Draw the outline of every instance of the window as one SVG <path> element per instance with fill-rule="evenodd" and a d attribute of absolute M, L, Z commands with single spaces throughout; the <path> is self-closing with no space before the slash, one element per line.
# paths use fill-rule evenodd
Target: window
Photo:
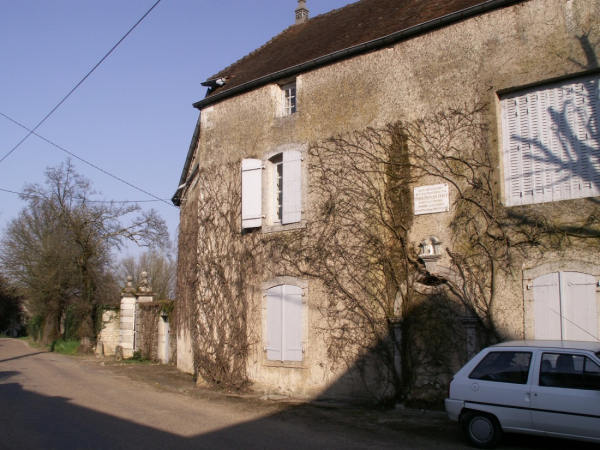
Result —
<path fill-rule="evenodd" d="M 293 285 L 279 285 L 266 290 L 266 303 L 267 341 L 266 345 L 267 359 L 274 361 L 303 361 L 303 335 L 302 330 L 303 326 L 302 305 L 303 289 Z"/>
<path fill-rule="evenodd" d="M 287 85 L 282 87 L 283 99 L 283 115 L 285 116 L 290 115 L 296 112 L 297 108 L 296 85 L 295 83 Z"/>
<path fill-rule="evenodd" d="M 525 352 L 520 352 L 509 351 L 505 352 L 491 352 L 480 362 L 468 378 L 473 379 L 502 382 L 520 384 L 524 384 L 527 382 L 531 357 L 531 353 Z"/>
<path fill-rule="evenodd" d="M 303 162 L 302 151 L 288 148 L 290 147 L 297 148 L 297 145 L 286 145 L 285 148 L 263 161 L 255 159 L 243 159 L 242 164 L 242 229 L 253 228 L 265 225 L 272 228 L 267 229 L 263 228 L 264 231 L 272 231 L 278 227 L 302 223 L 303 205 Z M 263 171 L 267 172 L 263 178 Z"/>
<path fill-rule="evenodd" d="M 302 218 L 302 157 L 301 152 L 293 150 L 289 150 L 281 153 L 277 154 L 269 159 L 272 181 L 268 187 L 266 195 L 269 197 L 268 214 L 270 224 L 279 224 L 283 225 L 300 222 Z"/>
<path fill-rule="evenodd" d="M 522 205 L 594 196 L 600 195 L 600 143 L 599 120 L 600 102 L 598 85 L 600 76 L 594 75 L 518 91 L 501 97 L 505 194 L 506 206 Z"/>
<path fill-rule="evenodd" d="M 282 154 L 278 154 L 270 159 L 273 168 L 272 172 L 273 178 L 272 185 L 273 193 L 272 197 L 273 203 L 273 222 L 280 223 L 283 216 L 283 159 Z"/>
<path fill-rule="evenodd" d="M 593 361 L 585 356 L 579 355 L 543 353 L 540 371 L 539 385 L 544 386 L 577 389 L 587 389 L 600 390 L 600 367 Z"/>

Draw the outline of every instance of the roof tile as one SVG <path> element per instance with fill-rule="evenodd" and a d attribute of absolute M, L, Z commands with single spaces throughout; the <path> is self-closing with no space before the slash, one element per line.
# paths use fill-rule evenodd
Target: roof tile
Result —
<path fill-rule="evenodd" d="M 344 49 L 386 36 L 397 32 L 485 2 L 481 0 L 362 0 L 339 9 L 314 17 L 301 24 L 291 26 L 258 49 L 221 71 L 212 78 L 229 77 L 233 76 L 224 87 L 212 91 L 211 95 L 256 79 Z"/>

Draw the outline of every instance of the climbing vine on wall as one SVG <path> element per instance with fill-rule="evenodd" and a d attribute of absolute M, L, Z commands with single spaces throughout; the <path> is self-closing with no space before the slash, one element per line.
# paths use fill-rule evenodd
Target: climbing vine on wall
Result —
<path fill-rule="evenodd" d="M 504 338 L 494 311 L 502 288 L 498 279 L 514 277 L 523 258 L 542 258 L 546 252 L 559 252 L 570 246 L 590 255 L 597 251 L 600 234 L 600 212 L 597 202 L 580 200 L 566 204 L 544 204 L 506 209 L 499 200 L 498 154 L 489 134 L 490 105 L 474 104 L 460 107 L 332 138 L 311 145 L 307 156 L 310 206 L 305 213 L 306 227 L 292 232 L 263 233 L 259 230 L 240 231 L 240 162 L 201 169 L 182 209 L 177 312 L 179 324 L 192 331 L 194 362 L 200 380 L 232 389 L 246 387 L 252 346 L 259 343 L 261 314 L 256 303 L 261 283 L 275 275 L 288 275 L 311 281 L 311 310 L 320 315 L 309 332 L 322 334 L 327 352 L 326 366 L 335 374 L 343 370 L 362 378 L 365 385 L 382 403 L 415 398 L 425 393 L 431 398 L 442 398 L 451 373 L 467 358 L 463 317 L 476 322 L 480 347 Z M 444 264 L 430 271 L 418 257 L 419 246 L 410 237 L 414 224 L 412 189 L 417 184 L 449 184 L 452 200 Z"/>
<path fill-rule="evenodd" d="M 261 281 L 260 231 L 240 233 L 241 170 L 239 163 L 202 170 L 199 175 L 198 188 L 203 197 L 198 209 L 198 239 L 201 244 L 198 248 L 197 295 L 193 311 L 194 361 L 199 377 L 206 382 L 229 388 L 242 388 L 248 384 L 247 365 L 250 344 L 257 339 L 257 329 L 250 319 L 252 289 L 257 289 Z"/>
<path fill-rule="evenodd" d="M 170 300 L 165 300 L 142 303 L 139 304 L 140 321 L 139 340 L 138 345 L 141 358 L 153 361 L 158 361 L 158 325 L 163 314 L 170 318 L 174 305 L 174 301 Z"/>

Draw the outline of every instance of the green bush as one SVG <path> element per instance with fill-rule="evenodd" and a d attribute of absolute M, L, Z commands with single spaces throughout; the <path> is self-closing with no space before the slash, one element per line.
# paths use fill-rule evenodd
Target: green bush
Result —
<path fill-rule="evenodd" d="M 39 341 L 42 337 L 42 332 L 44 324 L 44 319 L 43 315 L 39 314 L 31 318 L 28 325 L 29 332 L 29 336 L 31 336 L 34 341 Z"/>
<path fill-rule="evenodd" d="M 138 350 L 133 352 L 132 358 L 129 359 L 133 361 L 144 362 L 149 361 L 148 358 L 144 357 L 142 354 L 141 350 Z"/>

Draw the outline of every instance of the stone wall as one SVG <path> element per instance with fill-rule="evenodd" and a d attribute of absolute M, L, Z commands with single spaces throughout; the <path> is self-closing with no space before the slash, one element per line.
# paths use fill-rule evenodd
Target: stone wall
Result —
<path fill-rule="evenodd" d="M 304 397 L 312 397 L 344 385 L 351 391 L 361 383 L 360 376 L 344 367 L 335 366 L 325 343 L 329 337 L 329 324 L 322 312 L 329 306 L 328 294 L 319 280 L 308 280 L 308 329 L 303 365 L 297 366 L 265 362 L 264 309 L 262 284 L 276 277 L 297 273 L 294 261 L 284 261 L 270 245 L 275 238 L 260 230 L 242 235 L 235 222 L 239 220 L 239 204 L 229 198 L 240 183 L 240 161 L 244 158 L 262 158 L 280 146 L 290 144 L 321 143 L 331 136 L 378 127 L 399 121 L 410 121 L 443 110 L 464 109 L 466 105 L 485 104 L 481 117 L 486 127 L 493 166 L 498 168 L 492 181 L 498 202 L 502 199 L 501 164 L 502 141 L 499 95 L 513 89 L 597 70 L 600 36 L 600 3 L 583 0 L 531 0 L 500 9 L 429 32 L 381 49 L 299 75 L 297 79 L 298 112 L 283 118 L 278 113 L 280 88 L 273 83 L 204 108 L 201 115 L 201 136 L 195 159 L 200 162 L 200 181 L 189 188 L 188 197 L 194 201 L 182 209 L 182 221 L 202 220 L 202 239 L 196 234 L 198 247 L 180 247 L 180 254 L 199 263 L 187 272 L 198 275 L 207 259 L 223 262 L 223 282 L 229 280 L 235 295 L 242 295 L 248 304 L 247 333 L 251 342 L 247 365 L 249 379 L 263 390 Z M 540 264 L 539 252 L 516 256 L 511 271 L 501 273 L 496 281 L 499 293 L 491 308 L 499 334 L 504 338 L 524 338 L 525 332 L 524 298 L 521 268 L 528 269 Z M 417 255 L 421 241 L 431 235 L 444 243 L 437 265 L 448 268 L 450 260 L 447 252 L 464 245 L 450 227 L 456 210 L 444 213 L 415 216 L 408 233 L 408 240 Z M 590 209 L 585 200 L 573 200 L 533 207 L 548 217 L 576 214 Z M 573 259 L 600 264 L 599 252 L 568 246 L 544 255 L 546 261 Z M 218 295 L 216 284 L 191 292 L 185 318 L 193 318 L 196 296 Z M 324 210 L 314 208 L 323 201 L 309 190 L 305 217 L 309 222 Z M 179 335 L 193 337 L 195 346 L 203 338 L 195 334 L 193 322 L 182 324 Z M 287 239 L 292 240 L 294 235 L 311 240 L 310 229 L 286 232 Z M 224 242 L 234 242 L 235 255 L 219 250 Z M 459 198 L 459 192 L 450 187 L 450 205 Z M 418 185 L 436 184 L 435 178 L 423 177 Z M 308 186 L 314 186 L 317 181 L 314 173 L 308 173 Z M 213 235 L 209 227 L 219 220 L 231 226 L 215 226 Z M 316 164 L 307 157 L 306 164 Z M 201 207 L 213 204 L 207 211 Z"/>
<path fill-rule="evenodd" d="M 139 318 L 140 325 L 138 347 L 141 357 L 152 361 L 169 362 L 176 362 L 177 340 L 175 335 L 168 339 L 168 352 L 165 348 L 167 344 L 164 336 L 169 335 L 164 331 L 168 330 L 169 316 L 173 309 L 173 301 L 154 301 L 139 304 Z"/>
<path fill-rule="evenodd" d="M 102 314 L 102 328 L 98 336 L 97 340 L 102 343 L 104 356 L 114 356 L 116 347 L 119 345 L 119 329 L 120 325 L 119 310 L 115 308 L 116 309 L 107 309 Z"/>

